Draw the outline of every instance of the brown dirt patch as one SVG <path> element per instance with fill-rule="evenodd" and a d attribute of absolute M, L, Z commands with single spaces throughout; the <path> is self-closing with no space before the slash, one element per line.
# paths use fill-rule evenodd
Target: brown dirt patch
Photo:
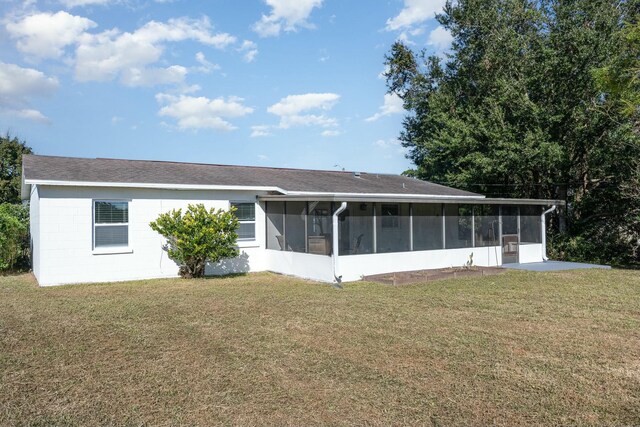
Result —
<path fill-rule="evenodd" d="M 456 278 L 489 276 L 504 273 L 506 269 L 499 267 L 485 267 L 475 266 L 468 268 L 453 268 L 431 269 L 397 272 L 369 276 L 365 276 L 363 280 L 390 285 L 400 285 L 429 282 L 431 281 Z"/>

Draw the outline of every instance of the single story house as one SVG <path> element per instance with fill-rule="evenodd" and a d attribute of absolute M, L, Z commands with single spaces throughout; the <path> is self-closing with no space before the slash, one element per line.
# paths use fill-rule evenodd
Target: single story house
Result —
<path fill-rule="evenodd" d="M 403 176 L 385 174 L 132 160 L 78 158 L 25 155 L 23 159 L 22 198 L 30 203 L 33 271 L 41 286 L 86 282 L 103 282 L 178 276 L 178 267 L 163 250 L 164 239 L 148 226 L 159 214 L 194 202 L 217 208 L 236 206 L 240 224 L 238 244 L 241 254 L 238 258 L 207 266 L 207 274 L 258 271 L 270 271 L 328 282 L 358 280 L 364 275 L 465 265 L 472 256 L 474 265 L 496 266 L 508 263 L 540 262 L 545 258 L 545 210 L 562 202 L 548 200 L 487 198 L 481 195 Z"/>

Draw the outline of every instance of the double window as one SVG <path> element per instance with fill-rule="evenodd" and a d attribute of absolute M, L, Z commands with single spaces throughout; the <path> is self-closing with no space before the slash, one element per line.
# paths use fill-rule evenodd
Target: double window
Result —
<path fill-rule="evenodd" d="M 235 214 L 239 221 L 240 225 L 238 232 L 238 240 L 255 240 L 255 203 L 235 202 L 231 202 L 231 206 L 236 208 Z"/>
<path fill-rule="evenodd" d="M 94 216 L 93 220 L 94 236 L 94 248 L 104 248 L 127 247 L 129 244 L 129 203 L 126 201 L 114 201 L 96 200 L 94 203 Z"/>

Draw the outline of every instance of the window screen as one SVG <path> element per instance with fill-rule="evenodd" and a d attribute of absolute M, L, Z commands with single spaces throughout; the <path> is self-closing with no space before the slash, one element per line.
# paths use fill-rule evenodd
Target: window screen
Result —
<path fill-rule="evenodd" d="M 542 210 L 542 206 L 520 206 L 520 216 L 521 244 L 541 243 L 542 239 L 541 218 Z"/>
<path fill-rule="evenodd" d="M 129 245 L 128 236 L 128 228 L 129 224 L 128 211 L 128 202 L 124 201 L 94 201 L 94 248 L 117 247 L 125 247 Z"/>
<path fill-rule="evenodd" d="M 442 204 L 413 204 L 413 246 L 414 250 L 418 250 L 443 249 L 443 233 Z"/>
<path fill-rule="evenodd" d="M 498 205 L 478 205 L 474 207 L 475 231 L 475 247 L 492 246 L 497 246 L 499 237 L 499 209 Z"/>
<path fill-rule="evenodd" d="M 255 203 L 246 203 L 232 202 L 231 205 L 236 208 L 235 214 L 239 221 L 240 225 L 238 232 L 238 240 L 251 240 L 255 239 Z"/>
<path fill-rule="evenodd" d="M 376 204 L 376 250 L 378 253 L 401 252 L 410 250 L 410 211 L 409 204 Z"/>
<path fill-rule="evenodd" d="M 472 247 L 472 206 L 468 205 L 445 204 L 445 230 L 446 240 L 445 244 L 447 249 L 458 248 L 465 248 Z"/>

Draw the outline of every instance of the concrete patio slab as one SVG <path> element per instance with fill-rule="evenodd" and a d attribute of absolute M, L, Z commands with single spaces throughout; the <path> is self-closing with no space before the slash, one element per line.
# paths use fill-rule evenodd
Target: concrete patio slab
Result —
<path fill-rule="evenodd" d="M 587 269 L 591 268 L 604 269 L 611 269 L 611 266 L 594 264 L 572 262 L 554 261 L 545 261 L 545 262 L 506 264 L 502 266 L 503 268 L 512 269 L 544 272 L 545 271 L 557 271 L 579 269 Z"/>

